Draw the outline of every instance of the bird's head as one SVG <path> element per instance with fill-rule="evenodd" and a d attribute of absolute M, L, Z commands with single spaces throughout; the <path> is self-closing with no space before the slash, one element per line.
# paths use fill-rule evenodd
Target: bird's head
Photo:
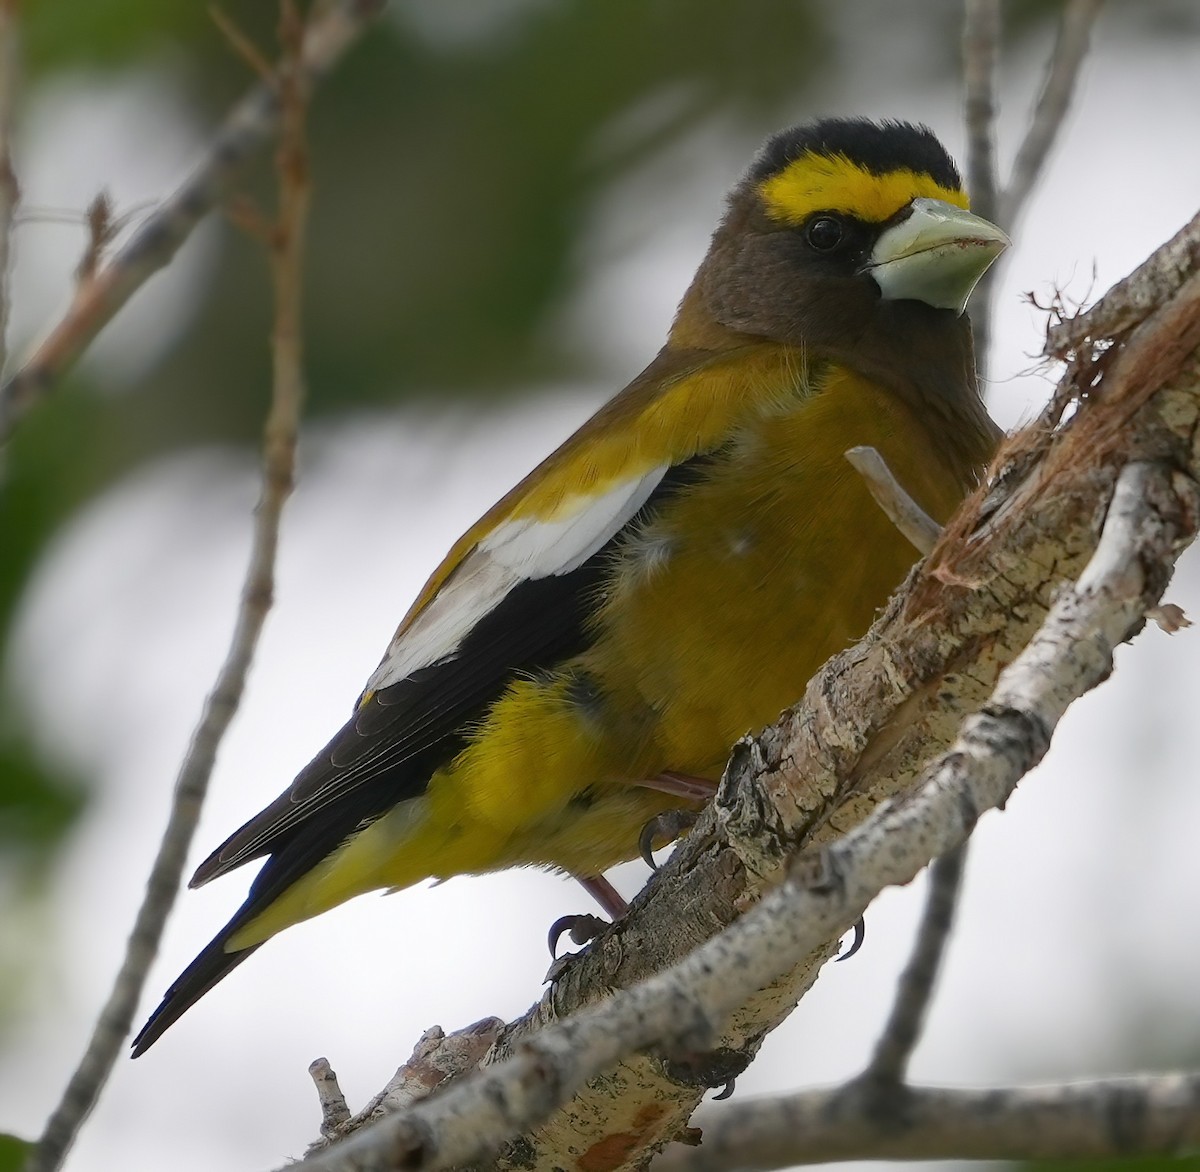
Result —
<path fill-rule="evenodd" d="M 930 130 L 912 123 L 829 119 L 783 131 L 769 139 L 729 198 L 729 208 L 682 308 L 675 332 L 700 339 L 714 327 L 840 353 L 855 349 L 895 324 L 960 332 L 959 318 L 976 283 L 1010 241 L 998 227 L 968 211 L 968 200 L 955 164 Z"/>

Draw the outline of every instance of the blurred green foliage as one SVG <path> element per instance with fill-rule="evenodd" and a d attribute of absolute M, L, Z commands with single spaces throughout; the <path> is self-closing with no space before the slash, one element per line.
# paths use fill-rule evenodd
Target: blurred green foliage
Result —
<path fill-rule="evenodd" d="M 0 1172 L 18 1172 L 24 1165 L 25 1159 L 30 1149 L 29 1144 L 9 1134 L 0 1133 Z"/>

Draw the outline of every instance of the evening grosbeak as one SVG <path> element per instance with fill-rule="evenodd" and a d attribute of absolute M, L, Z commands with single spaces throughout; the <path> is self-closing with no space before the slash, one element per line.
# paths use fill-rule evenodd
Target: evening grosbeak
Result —
<path fill-rule="evenodd" d="M 905 123 L 833 119 L 785 130 L 767 141 L 736 188 L 662 348 L 649 366 L 460 537 L 410 608 L 349 720 L 281 796 L 232 835 L 198 868 L 193 887 L 265 857 L 244 904 L 173 985 L 133 1044 L 140 1054 L 197 999 L 275 933 L 368 891 L 524 865 L 554 868 L 583 878 L 613 913 L 621 909 L 602 872 L 636 855 L 641 828 L 666 810 L 694 807 L 713 787 L 736 739 L 773 721 L 825 659 L 861 636 L 913 560 L 913 551 L 876 504 L 843 453 L 858 445 L 875 447 L 910 495 L 936 520 L 945 521 L 980 476 L 1000 434 L 980 402 L 966 302 L 978 279 L 1009 241 L 997 227 L 971 214 L 956 166 L 928 128 Z"/>

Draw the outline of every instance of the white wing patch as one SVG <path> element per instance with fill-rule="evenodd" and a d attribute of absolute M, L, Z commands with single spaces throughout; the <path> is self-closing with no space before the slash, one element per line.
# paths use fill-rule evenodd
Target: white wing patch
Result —
<path fill-rule="evenodd" d="M 600 549 L 637 513 L 665 475 L 668 465 L 661 465 L 636 478 L 620 482 L 599 497 L 569 496 L 549 519 L 522 518 L 499 525 L 475 547 L 407 629 L 396 637 L 366 687 L 370 692 L 404 680 L 417 670 L 452 657 L 473 627 L 523 581 L 565 574 L 575 570 Z"/>

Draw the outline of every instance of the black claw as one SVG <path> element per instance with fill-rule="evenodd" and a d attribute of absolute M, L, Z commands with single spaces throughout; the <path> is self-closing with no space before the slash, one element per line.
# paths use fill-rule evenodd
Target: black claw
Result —
<path fill-rule="evenodd" d="M 718 1093 L 713 1096 L 713 1101 L 723 1101 L 728 1099 L 733 1095 L 737 1079 L 734 1077 L 729 1079 Z"/>
<path fill-rule="evenodd" d="M 653 843 L 657 829 L 657 818 L 652 818 L 643 826 L 638 839 L 639 852 L 641 857 L 652 871 L 657 871 L 658 867 L 653 857 Z"/>
<path fill-rule="evenodd" d="M 604 928 L 608 927 L 608 922 L 592 914 L 578 914 L 561 917 L 552 923 L 548 932 L 547 942 L 552 959 L 557 959 L 557 946 L 563 934 L 568 933 L 571 941 L 577 945 L 584 945 L 596 937 Z"/>
<path fill-rule="evenodd" d="M 848 959 L 856 954 L 863 944 L 865 937 L 865 919 L 861 915 L 853 927 L 854 935 L 850 947 L 844 952 L 840 953 L 835 959 L 840 962 Z"/>
<path fill-rule="evenodd" d="M 661 812 L 649 820 L 643 827 L 638 840 L 639 852 L 642 858 L 653 871 L 658 869 L 653 857 L 653 842 L 659 835 L 673 842 L 680 834 L 694 826 L 700 816 L 698 812 L 680 808 Z"/>

